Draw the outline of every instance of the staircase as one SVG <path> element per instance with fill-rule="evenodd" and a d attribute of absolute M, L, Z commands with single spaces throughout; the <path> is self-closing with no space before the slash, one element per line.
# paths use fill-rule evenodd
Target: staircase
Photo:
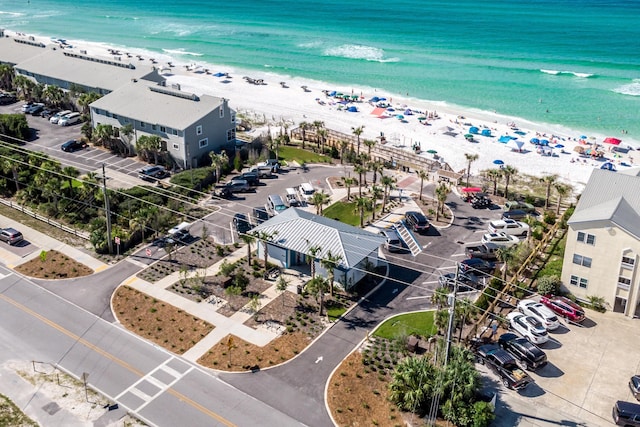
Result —
<path fill-rule="evenodd" d="M 406 245 L 411 252 L 414 257 L 422 252 L 422 248 L 410 230 L 405 226 L 404 221 L 400 221 L 396 223 L 395 222 L 394 226 L 400 238 Z"/>

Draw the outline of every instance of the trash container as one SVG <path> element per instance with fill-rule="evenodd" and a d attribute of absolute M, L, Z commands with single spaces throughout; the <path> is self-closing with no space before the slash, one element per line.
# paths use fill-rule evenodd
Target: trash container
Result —
<path fill-rule="evenodd" d="M 301 285 L 297 285 L 297 294 L 300 295 L 302 294 L 303 290 L 303 286 Z"/>

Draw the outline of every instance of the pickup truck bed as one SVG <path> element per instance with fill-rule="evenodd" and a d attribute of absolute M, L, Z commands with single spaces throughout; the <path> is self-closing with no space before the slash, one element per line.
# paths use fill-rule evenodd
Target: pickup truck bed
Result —
<path fill-rule="evenodd" d="M 487 260 L 492 261 L 497 259 L 497 252 L 498 246 L 488 243 L 484 244 L 470 245 L 465 247 L 465 254 L 470 258 L 478 258 Z"/>

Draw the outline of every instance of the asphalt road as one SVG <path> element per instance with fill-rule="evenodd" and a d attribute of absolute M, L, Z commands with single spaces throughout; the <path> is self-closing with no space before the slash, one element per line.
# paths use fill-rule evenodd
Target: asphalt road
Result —
<path fill-rule="evenodd" d="M 214 376 L 187 362 L 70 303 L 0 267 L 0 342 L 0 350 L 3 360 L 18 359 L 34 360 L 59 366 L 78 378 L 87 372 L 89 385 L 133 412 L 152 425 L 228 426 L 237 425 L 262 425 L 299 426 L 299 422 L 219 380 Z"/>

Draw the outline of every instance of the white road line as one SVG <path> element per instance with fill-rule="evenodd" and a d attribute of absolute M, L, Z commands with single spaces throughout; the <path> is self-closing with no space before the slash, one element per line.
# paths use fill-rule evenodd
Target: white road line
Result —
<path fill-rule="evenodd" d="M 429 295 L 426 295 L 424 296 L 409 297 L 405 299 L 407 300 L 414 300 L 419 299 L 430 298 L 433 296 Z"/>
<path fill-rule="evenodd" d="M 438 283 L 438 280 L 434 280 L 432 281 L 425 281 L 421 283 L 425 285 L 429 284 L 433 284 Z"/>
<path fill-rule="evenodd" d="M 466 253 L 458 253 L 460 254 L 455 254 L 449 256 L 451 257 L 461 257 L 466 256 Z"/>

